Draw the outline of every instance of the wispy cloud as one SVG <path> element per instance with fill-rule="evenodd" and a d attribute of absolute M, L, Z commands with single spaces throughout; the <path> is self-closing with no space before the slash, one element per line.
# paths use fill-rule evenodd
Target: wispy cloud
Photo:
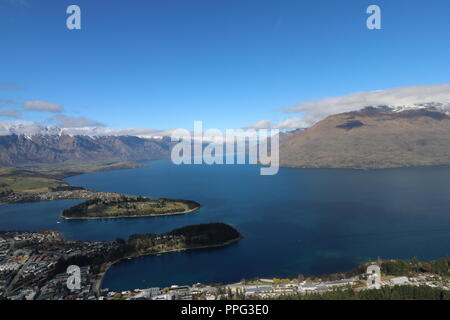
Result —
<path fill-rule="evenodd" d="M 273 128 L 273 124 L 271 120 L 262 120 L 254 124 L 243 128 L 244 129 L 256 129 L 254 130 L 261 129 L 269 129 Z"/>
<path fill-rule="evenodd" d="M 14 106 L 15 105 L 15 101 L 8 99 L 0 99 L 0 108 L 11 106 Z"/>
<path fill-rule="evenodd" d="M 260 129 L 270 129 L 289 130 L 308 127 L 330 115 L 342 113 L 361 109 L 368 106 L 380 106 L 385 105 L 393 107 L 420 107 L 433 106 L 445 110 L 450 110 L 450 84 L 442 84 L 440 85 L 429 85 L 405 87 L 391 89 L 366 92 L 358 92 L 342 96 L 328 97 L 306 101 L 287 108 L 283 108 L 282 111 L 287 114 L 298 114 L 294 117 L 288 118 L 283 121 L 276 123 L 270 120 L 262 120 L 245 128 Z"/>
<path fill-rule="evenodd" d="M 263 129 L 278 129 L 282 131 L 285 130 L 291 130 L 309 127 L 310 123 L 302 118 L 289 118 L 285 120 L 277 123 L 276 123 L 270 120 L 262 120 L 250 126 L 243 128 L 246 129 L 256 129 L 254 130 Z"/>
<path fill-rule="evenodd" d="M 23 104 L 24 109 L 31 111 L 33 111 L 46 112 L 57 113 L 62 111 L 62 106 L 61 104 L 44 101 L 39 100 L 35 100 L 33 101 L 25 101 Z"/>
<path fill-rule="evenodd" d="M 396 107 L 408 106 L 412 107 L 429 104 L 440 106 L 444 108 L 450 108 L 450 84 L 444 84 L 440 85 L 429 85 L 405 87 L 367 92 L 358 92 L 343 96 L 329 97 L 306 101 L 282 110 L 286 113 L 299 113 L 304 122 L 310 125 L 330 115 L 357 110 L 367 106 L 375 106 L 386 105 Z"/>
<path fill-rule="evenodd" d="M 20 111 L 16 110 L 15 107 L 16 104 L 15 101 L 8 99 L 0 99 L 0 117 L 17 118 L 19 118 L 21 115 Z"/>
<path fill-rule="evenodd" d="M 64 115 L 57 115 L 52 118 L 51 121 L 54 121 L 58 127 L 65 128 L 74 128 L 95 127 L 103 127 L 106 126 L 102 123 L 95 120 L 88 119 L 84 117 L 75 117 Z"/>
<path fill-rule="evenodd" d="M 22 114 L 18 111 L 13 109 L 9 110 L 0 109 L 0 117 L 17 118 L 19 118 L 21 115 Z"/>

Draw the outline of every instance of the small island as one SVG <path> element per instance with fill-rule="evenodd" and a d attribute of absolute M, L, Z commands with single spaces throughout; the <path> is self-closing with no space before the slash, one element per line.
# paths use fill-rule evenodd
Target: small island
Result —
<path fill-rule="evenodd" d="M 66 219 L 95 219 L 118 218 L 127 218 L 144 217 L 161 216 L 183 214 L 197 210 L 201 205 L 195 201 L 174 199 L 167 199 L 163 198 L 157 199 L 153 199 L 141 196 L 135 196 L 119 195 L 121 196 L 106 198 L 97 198 L 89 200 L 65 210 L 62 213 L 62 217 Z"/>

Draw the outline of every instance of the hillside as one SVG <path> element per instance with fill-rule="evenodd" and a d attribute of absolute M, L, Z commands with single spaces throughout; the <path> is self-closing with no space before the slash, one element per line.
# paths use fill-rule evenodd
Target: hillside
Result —
<path fill-rule="evenodd" d="M 179 250 L 200 247 L 219 246 L 231 243 L 242 239 L 241 234 L 232 226 L 222 223 L 207 223 L 209 224 L 191 225 L 170 231 L 159 236 L 154 234 L 133 235 L 128 239 L 127 244 L 131 246 L 133 250 L 138 252 L 143 250 L 146 251 L 158 249 L 158 251 L 163 251 L 176 249 Z M 161 241 L 165 246 L 169 245 L 171 247 L 167 248 L 161 247 Z"/>
<path fill-rule="evenodd" d="M 334 168 L 384 168 L 410 166 L 443 165 L 450 164 L 450 117 L 445 113 L 432 108 L 407 110 L 397 112 L 387 107 L 368 107 L 361 110 L 330 116 L 306 130 L 294 134 L 280 144 L 280 165 L 291 167 Z"/>
<path fill-rule="evenodd" d="M 58 135 L 45 135 L 39 134 L 30 136 L 11 134 L 13 135 L 0 136 L 0 165 L 5 166 L 18 166 L 47 163 L 53 164 L 67 162 L 118 161 L 132 161 L 156 159 L 164 158 L 170 155 L 171 142 L 169 138 L 157 139 L 149 139 L 132 136 L 100 136 L 96 137 L 77 135 L 79 136 L 72 136 L 64 134 Z"/>

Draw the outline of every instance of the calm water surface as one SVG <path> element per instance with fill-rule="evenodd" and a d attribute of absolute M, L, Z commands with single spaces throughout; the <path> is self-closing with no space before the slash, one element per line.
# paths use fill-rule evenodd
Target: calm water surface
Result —
<path fill-rule="evenodd" d="M 186 215 L 150 218 L 73 221 L 62 220 L 59 215 L 63 209 L 81 201 L 72 200 L 0 206 L 0 230 L 39 230 L 48 229 L 62 231 L 66 238 L 89 240 L 113 240 L 119 237 L 125 238 L 134 233 L 160 233 L 191 224 L 214 222 L 225 222 L 237 228 L 245 237 L 241 242 L 227 247 L 145 257 L 119 263 L 112 267 L 105 277 L 104 286 L 113 290 L 184 284 L 239 281 L 243 278 L 262 277 L 294 277 L 300 274 L 319 274 L 343 271 L 371 258 L 409 258 L 415 255 L 424 260 L 445 256 L 450 252 L 450 167 L 411 168 L 361 171 L 353 170 L 292 169 L 282 168 L 277 176 L 260 176 L 258 166 L 174 166 L 168 161 L 156 161 L 149 167 L 81 175 L 67 179 L 69 183 L 99 190 L 149 196 L 190 199 L 200 202 L 203 206 L 200 210 Z"/>

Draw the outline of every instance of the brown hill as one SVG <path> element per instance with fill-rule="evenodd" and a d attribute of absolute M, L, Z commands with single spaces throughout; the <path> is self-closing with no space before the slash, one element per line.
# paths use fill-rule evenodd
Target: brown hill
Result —
<path fill-rule="evenodd" d="M 361 110 L 330 116 L 306 130 L 294 134 L 280 144 L 280 162 L 282 166 L 297 167 L 340 168 L 383 168 L 409 166 L 440 165 L 450 164 L 450 117 L 444 113 L 432 108 L 410 110 L 395 112 L 386 107 L 368 107 Z"/>

